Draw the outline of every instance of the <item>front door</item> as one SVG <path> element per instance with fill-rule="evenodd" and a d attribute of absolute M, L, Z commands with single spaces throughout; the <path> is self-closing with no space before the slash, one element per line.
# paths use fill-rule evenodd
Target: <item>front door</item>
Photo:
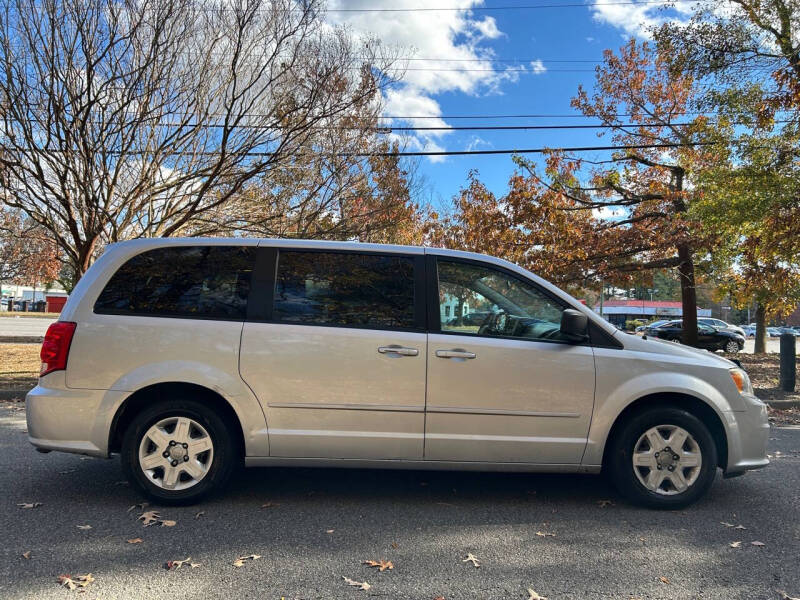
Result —
<path fill-rule="evenodd" d="M 284 457 L 380 459 L 422 459 L 423 451 L 426 342 L 423 291 L 416 292 L 415 274 L 422 287 L 422 257 L 391 254 L 282 250 L 278 253 L 274 292 L 264 297 L 270 309 L 262 322 L 245 322 L 242 338 L 240 366 L 241 375 L 257 395 L 266 412 L 271 456 Z"/>
<path fill-rule="evenodd" d="M 594 358 L 591 346 L 572 344 L 562 339 L 559 332 L 561 313 L 568 306 L 532 283 L 510 272 L 487 264 L 439 257 L 437 263 L 440 331 L 429 334 L 425 460 L 515 462 L 547 464 L 578 464 L 585 448 L 593 407 L 595 380 Z"/>

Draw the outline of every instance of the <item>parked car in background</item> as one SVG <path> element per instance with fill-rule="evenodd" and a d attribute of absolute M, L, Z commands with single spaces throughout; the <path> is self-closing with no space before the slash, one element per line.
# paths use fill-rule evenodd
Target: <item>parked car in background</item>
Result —
<path fill-rule="evenodd" d="M 746 325 L 741 329 L 743 329 L 747 338 L 754 338 L 756 333 L 756 326 Z"/>
<path fill-rule="evenodd" d="M 730 331 L 720 329 L 702 324 L 698 324 L 698 347 L 713 351 L 721 350 L 728 353 L 736 353 L 743 349 L 745 341 L 744 336 Z M 652 335 L 664 340 L 680 342 L 682 338 L 682 320 L 676 320 L 652 330 Z"/>
<path fill-rule="evenodd" d="M 239 466 L 306 466 L 607 473 L 626 498 L 651 507 L 673 509 L 693 503 L 709 490 L 720 467 L 728 478 L 767 465 L 767 407 L 755 396 L 747 373 L 728 359 L 696 349 L 623 333 L 570 295 L 517 265 L 489 256 L 434 248 L 294 240 L 161 238 L 111 244 L 77 284 L 58 320 L 49 327 L 42 346 L 40 382 L 26 397 L 28 440 L 42 452 L 56 450 L 105 457 L 117 452 L 130 483 L 160 504 L 192 503 L 224 485 Z M 450 327 L 442 317 L 444 303 L 455 297 L 469 297 L 470 310 L 487 312 L 473 324 Z"/>
<path fill-rule="evenodd" d="M 710 326 L 722 330 L 732 331 L 743 337 L 747 337 L 743 328 L 726 322 L 722 320 L 714 318 L 700 317 L 698 319 L 698 323 Z"/>
<path fill-rule="evenodd" d="M 777 328 L 781 334 L 789 334 L 794 336 L 798 336 L 798 331 L 791 327 L 779 327 Z"/>
<path fill-rule="evenodd" d="M 767 335 L 768 337 L 773 338 L 779 338 L 781 334 L 780 328 L 776 327 L 767 327 L 766 329 Z"/>
<path fill-rule="evenodd" d="M 669 320 L 657 320 L 650 323 L 643 325 L 637 327 L 635 331 L 638 332 L 644 332 L 647 328 L 656 327 L 660 326 L 669 322 Z"/>

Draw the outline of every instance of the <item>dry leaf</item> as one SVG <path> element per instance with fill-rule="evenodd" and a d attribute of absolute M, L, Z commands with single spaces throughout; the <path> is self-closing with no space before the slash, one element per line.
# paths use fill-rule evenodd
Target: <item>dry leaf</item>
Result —
<path fill-rule="evenodd" d="M 328 529 L 330 530 L 326 530 L 327 535 L 328 534 L 330 534 L 334 533 L 335 530 L 333 529 Z"/>
<path fill-rule="evenodd" d="M 794 597 L 789 596 L 785 591 L 780 590 L 776 590 L 779 595 L 781 596 L 781 600 L 800 600 L 800 598 Z"/>
<path fill-rule="evenodd" d="M 160 520 L 160 513 L 154 510 L 152 511 L 148 511 L 141 514 L 137 519 L 142 521 L 144 526 L 149 526 L 159 522 Z"/>
<path fill-rule="evenodd" d="M 394 567 L 392 561 L 387 561 L 381 560 L 377 561 L 373 560 L 366 560 L 362 563 L 372 567 L 378 567 L 380 572 L 387 570 L 392 570 Z"/>
<path fill-rule="evenodd" d="M 72 577 L 69 575 L 59 575 L 58 580 L 59 584 L 66 587 L 70 590 L 74 590 L 78 588 L 86 588 L 91 583 L 95 581 L 95 579 L 90 572 L 89 574 Z"/>
<path fill-rule="evenodd" d="M 758 541 L 753 541 L 752 540 L 751 545 L 759 547 L 762 547 L 766 545 L 765 543 Z"/>
<path fill-rule="evenodd" d="M 172 527 L 176 525 L 176 521 L 172 520 L 160 520 L 160 523 L 162 527 Z"/>
<path fill-rule="evenodd" d="M 27 560 L 29 560 L 31 557 L 31 551 L 27 551 L 21 554 L 21 556 Z"/>
<path fill-rule="evenodd" d="M 469 552 L 466 558 L 461 561 L 464 562 L 470 562 L 472 563 L 474 567 L 479 568 L 480 566 L 479 560 L 472 554 L 470 553 Z"/>
<path fill-rule="evenodd" d="M 393 549 L 396 549 L 400 546 L 396 543 L 398 542 L 392 542 L 391 545 Z"/>
<path fill-rule="evenodd" d="M 373 587 L 365 581 L 363 582 L 359 582 L 351 579 L 347 577 L 343 577 L 346 584 L 351 586 L 358 587 L 360 590 L 367 591 Z"/>
<path fill-rule="evenodd" d="M 252 554 L 245 556 L 239 557 L 233 562 L 233 566 L 238 568 L 243 566 L 245 561 L 250 560 L 256 560 L 262 557 L 260 555 Z"/>
<path fill-rule="evenodd" d="M 528 600 L 549 600 L 545 597 L 541 596 L 531 588 L 528 588 L 527 591 L 529 594 L 529 596 Z"/>
<path fill-rule="evenodd" d="M 727 527 L 734 527 L 735 525 L 731 523 L 727 522 L 719 522 L 723 525 Z"/>
<path fill-rule="evenodd" d="M 60 474 L 64 475 L 74 473 L 78 470 L 76 469 L 66 469 L 68 470 L 64 470 L 57 472 Z"/>
<path fill-rule="evenodd" d="M 198 519 L 206 513 L 204 511 L 200 511 L 195 515 L 194 519 L 196 520 Z"/>
<path fill-rule="evenodd" d="M 261 509 L 270 508 L 280 506 L 280 504 L 278 503 L 271 502 L 267 502 L 261 505 Z"/>
<path fill-rule="evenodd" d="M 444 596 L 437 596 L 432 600 L 445 600 Z"/>
<path fill-rule="evenodd" d="M 87 524 L 88 525 L 81 525 L 75 526 L 79 529 L 83 530 L 87 530 L 92 529 L 92 526 Z"/>
<path fill-rule="evenodd" d="M 168 570 L 176 570 L 180 568 L 185 564 L 188 564 L 192 568 L 200 567 L 200 563 L 191 563 L 191 556 L 186 559 L 182 560 L 170 560 L 166 562 L 164 566 Z"/>
<path fill-rule="evenodd" d="M 614 503 L 610 500 L 601 500 L 597 501 L 597 503 L 601 508 L 612 505 L 614 505 Z"/>
<path fill-rule="evenodd" d="M 663 583 L 668 585 L 670 584 L 670 580 L 666 577 L 662 576 L 658 579 Z"/>
<path fill-rule="evenodd" d="M 536 533 L 537 536 L 544 537 L 555 537 L 555 534 L 553 533 L 538 531 Z"/>
<path fill-rule="evenodd" d="M 139 544 L 143 543 L 143 539 L 141 538 L 131 538 L 133 539 L 128 539 L 125 541 L 129 544 Z"/>
<path fill-rule="evenodd" d="M 137 508 L 141 510 L 143 510 L 146 506 L 150 505 L 146 502 L 141 503 L 130 506 L 127 512 L 130 512 Z"/>
<path fill-rule="evenodd" d="M 37 508 L 43 505 L 43 503 L 39 502 L 34 502 L 30 503 L 19 503 L 16 505 L 24 509 L 30 509 Z"/>
<path fill-rule="evenodd" d="M 741 541 L 734 541 L 729 544 L 730 547 L 735 548 L 740 548 L 742 543 Z"/>

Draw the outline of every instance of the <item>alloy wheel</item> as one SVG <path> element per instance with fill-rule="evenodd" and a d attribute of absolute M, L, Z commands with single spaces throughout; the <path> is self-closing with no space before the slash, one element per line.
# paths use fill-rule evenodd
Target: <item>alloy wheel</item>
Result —
<path fill-rule="evenodd" d="M 663 495 L 673 495 L 683 493 L 694 484 L 698 477 L 702 466 L 702 454 L 699 444 L 689 432 L 678 426 L 665 424 L 652 427 L 640 436 L 634 447 L 632 458 L 632 467 L 639 481 L 650 491 Z"/>
<path fill-rule="evenodd" d="M 193 487 L 206 477 L 213 462 L 214 448 L 213 441 L 204 427 L 196 421 L 188 417 L 181 416 L 162 419 L 151 426 L 143 436 L 139 446 L 139 465 L 150 482 L 162 489 L 178 491 Z"/>

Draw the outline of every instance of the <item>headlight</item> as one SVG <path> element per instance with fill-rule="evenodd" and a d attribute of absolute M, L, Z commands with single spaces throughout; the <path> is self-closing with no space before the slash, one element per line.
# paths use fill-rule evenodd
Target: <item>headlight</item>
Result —
<path fill-rule="evenodd" d="M 741 394 L 746 395 L 754 395 L 752 385 L 746 372 L 743 369 L 735 368 L 729 371 L 729 372 L 734 383 Z"/>

